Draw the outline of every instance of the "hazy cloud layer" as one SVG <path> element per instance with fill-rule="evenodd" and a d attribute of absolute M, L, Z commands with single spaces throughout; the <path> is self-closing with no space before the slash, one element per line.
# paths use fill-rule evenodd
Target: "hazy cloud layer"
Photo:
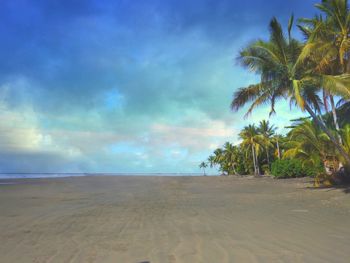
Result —
<path fill-rule="evenodd" d="M 248 120 L 242 121 L 244 111 L 233 114 L 229 110 L 230 100 L 234 89 L 256 81 L 256 76 L 252 75 L 235 65 L 234 58 L 241 47 L 258 37 L 266 37 L 268 20 L 275 14 L 285 23 L 292 12 L 297 16 L 311 16 L 314 12 L 312 6 L 315 1 L 292 0 L 288 1 L 206 1 L 43 1 L 10 0 L 1 2 L 0 17 L 0 31 L 2 38 L 0 45 L 0 153 L 0 172 L 198 172 L 197 163 L 205 158 L 216 147 L 228 140 L 237 142 L 237 133 L 243 125 L 268 117 L 268 109 L 261 109 Z M 279 112 L 271 121 L 281 126 L 294 116 L 285 105 L 279 105 Z"/>

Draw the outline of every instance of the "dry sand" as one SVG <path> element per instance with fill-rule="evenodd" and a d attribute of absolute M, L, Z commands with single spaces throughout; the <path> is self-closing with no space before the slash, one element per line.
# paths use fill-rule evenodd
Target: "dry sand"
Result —
<path fill-rule="evenodd" d="M 310 190 L 305 188 L 305 182 L 301 180 L 246 179 L 221 177 L 96 177 L 42 179 L 0 180 L 0 262 L 12 263 L 17 262 L 62 262 L 165 263 L 184 262 L 189 263 L 204 262 L 208 263 L 245 262 L 350 262 L 350 195 L 341 189 Z"/>

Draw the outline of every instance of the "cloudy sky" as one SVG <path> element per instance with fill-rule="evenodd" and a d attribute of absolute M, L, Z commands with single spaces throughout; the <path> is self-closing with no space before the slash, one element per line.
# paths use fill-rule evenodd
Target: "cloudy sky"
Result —
<path fill-rule="evenodd" d="M 198 163 L 207 158 L 211 151 L 226 141 L 237 142 L 237 133 L 246 124 L 268 118 L 268 108 L 261 108 L 248 119 L 243 120 L 244 110 L 236 113 L 230 112 L 229 105 L 235 89 L 256 82 L 257 77 L 241 68 L 235 62 L 236 53 L 245 45 L 258 38 L 266 38 L 268 31 L 267 25 L 272 16 L 277 16 L 285 25 L 292 12 L 298 17 L 312 16 L 315 12 L 313 0 L 255 0 L 249 1 L 219 0 L 1 0 L 0 8 L 0 172 L 147 172 L 173 172 L 184 173 L 199 172 Z M 300 113 L 295 111 L 291 112 L 286 102 L 280 102 L 276 116 L 269 120 L 281 128 Z"/>

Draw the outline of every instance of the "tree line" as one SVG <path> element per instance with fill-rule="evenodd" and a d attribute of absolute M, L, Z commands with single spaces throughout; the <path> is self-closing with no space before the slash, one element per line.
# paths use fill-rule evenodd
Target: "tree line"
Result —
<path fill-rule="evenodd" d="M 231 107 L 232 111 L 237 111 L 249 104 L 246 117 L 250 115 L 258 106 L 270 104 L 270 115 L 276 114 L 275 105 L 279 100 L 287 100 L 291 108 L 296 107 L 307 113 L 309 118 L 292 121 L 290 132 L 284 136 L 276 134 L 275 127 L 269 125 L 269 121 L 262 121 L 257 125 L 249 125 L 242 130 L 239 135 L 242 141 L 238 146 L 228 143 L 214 151 L 207 161 L 202 163 L 201 167 L 207 163 L 212 166 L 217 166 L 222 172 L 230 174 L 252 173 L 257 174 L 267 173 L 271 171 L 271 164 L 277 159 L 287 159 L 295 158 L 302 162 L 303 166 L 320 167 L 324 170 L 331 169 L 329 163 L 333 162 L 333 170 L 350 167 L 350 151 L 349 146 L 350 130 L 346 113 L 340 124 L 339 111 L 349 113 L 350 83 L 350 12 L 347 0 L 324 0 L 314 6 L 319 11 L 313 18 L 301 18 L 295 23 L 293 14 L 290 18 L 285 32 L 276 17 L 272 18 L 269 25 L 270 34 L 268 40 L 260 39 L 252 42 L 241 50 L 237 58 L 238 63 L 250 71 L 260 76 L 260 82 L 239 89 L 234 92 Z M 295 39 L 292 33 L 295 24 L 303 36 L 302 40 Z"/>

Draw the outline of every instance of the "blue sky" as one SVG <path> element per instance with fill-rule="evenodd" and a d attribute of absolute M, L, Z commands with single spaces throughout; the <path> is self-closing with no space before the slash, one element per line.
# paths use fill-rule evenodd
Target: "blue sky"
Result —
<path fill-rule="evenodd" d="M 0 121 L 0 172 L 177 172 L 182 173 L 199 172 L 198 163 L 203 160 L 217 147 L 226 141 L 237 142 L 237 133 L 244 125 L 268 118 L 268 108 L 261 108 L 248 119 L 243 120 L 244 110 L 234 113 L 230 112 L 229 105 L 235 89 L 256 82 L 257 77 L 236 65 L 235 58 L 239 50 L 248 43 L 258 38 L 266 38 L 268 34 L 268 21 L 275 15 L 285 24 L 292 12 L 297 17 L 311 17 L 316 11 L 312 5 L 318 1 L 306 0 L 239 1 L 183 0 L 172 1 L 160 0 L 140 1 L 72 0 L 3 0 L 0 4 Z M 277 115 L 270 118 L 271 122 L 280 127 L 280 133 L 289 120 L 302 114 L 295 110 L 291 111 L 286 101 L 278 104 Z"/>

